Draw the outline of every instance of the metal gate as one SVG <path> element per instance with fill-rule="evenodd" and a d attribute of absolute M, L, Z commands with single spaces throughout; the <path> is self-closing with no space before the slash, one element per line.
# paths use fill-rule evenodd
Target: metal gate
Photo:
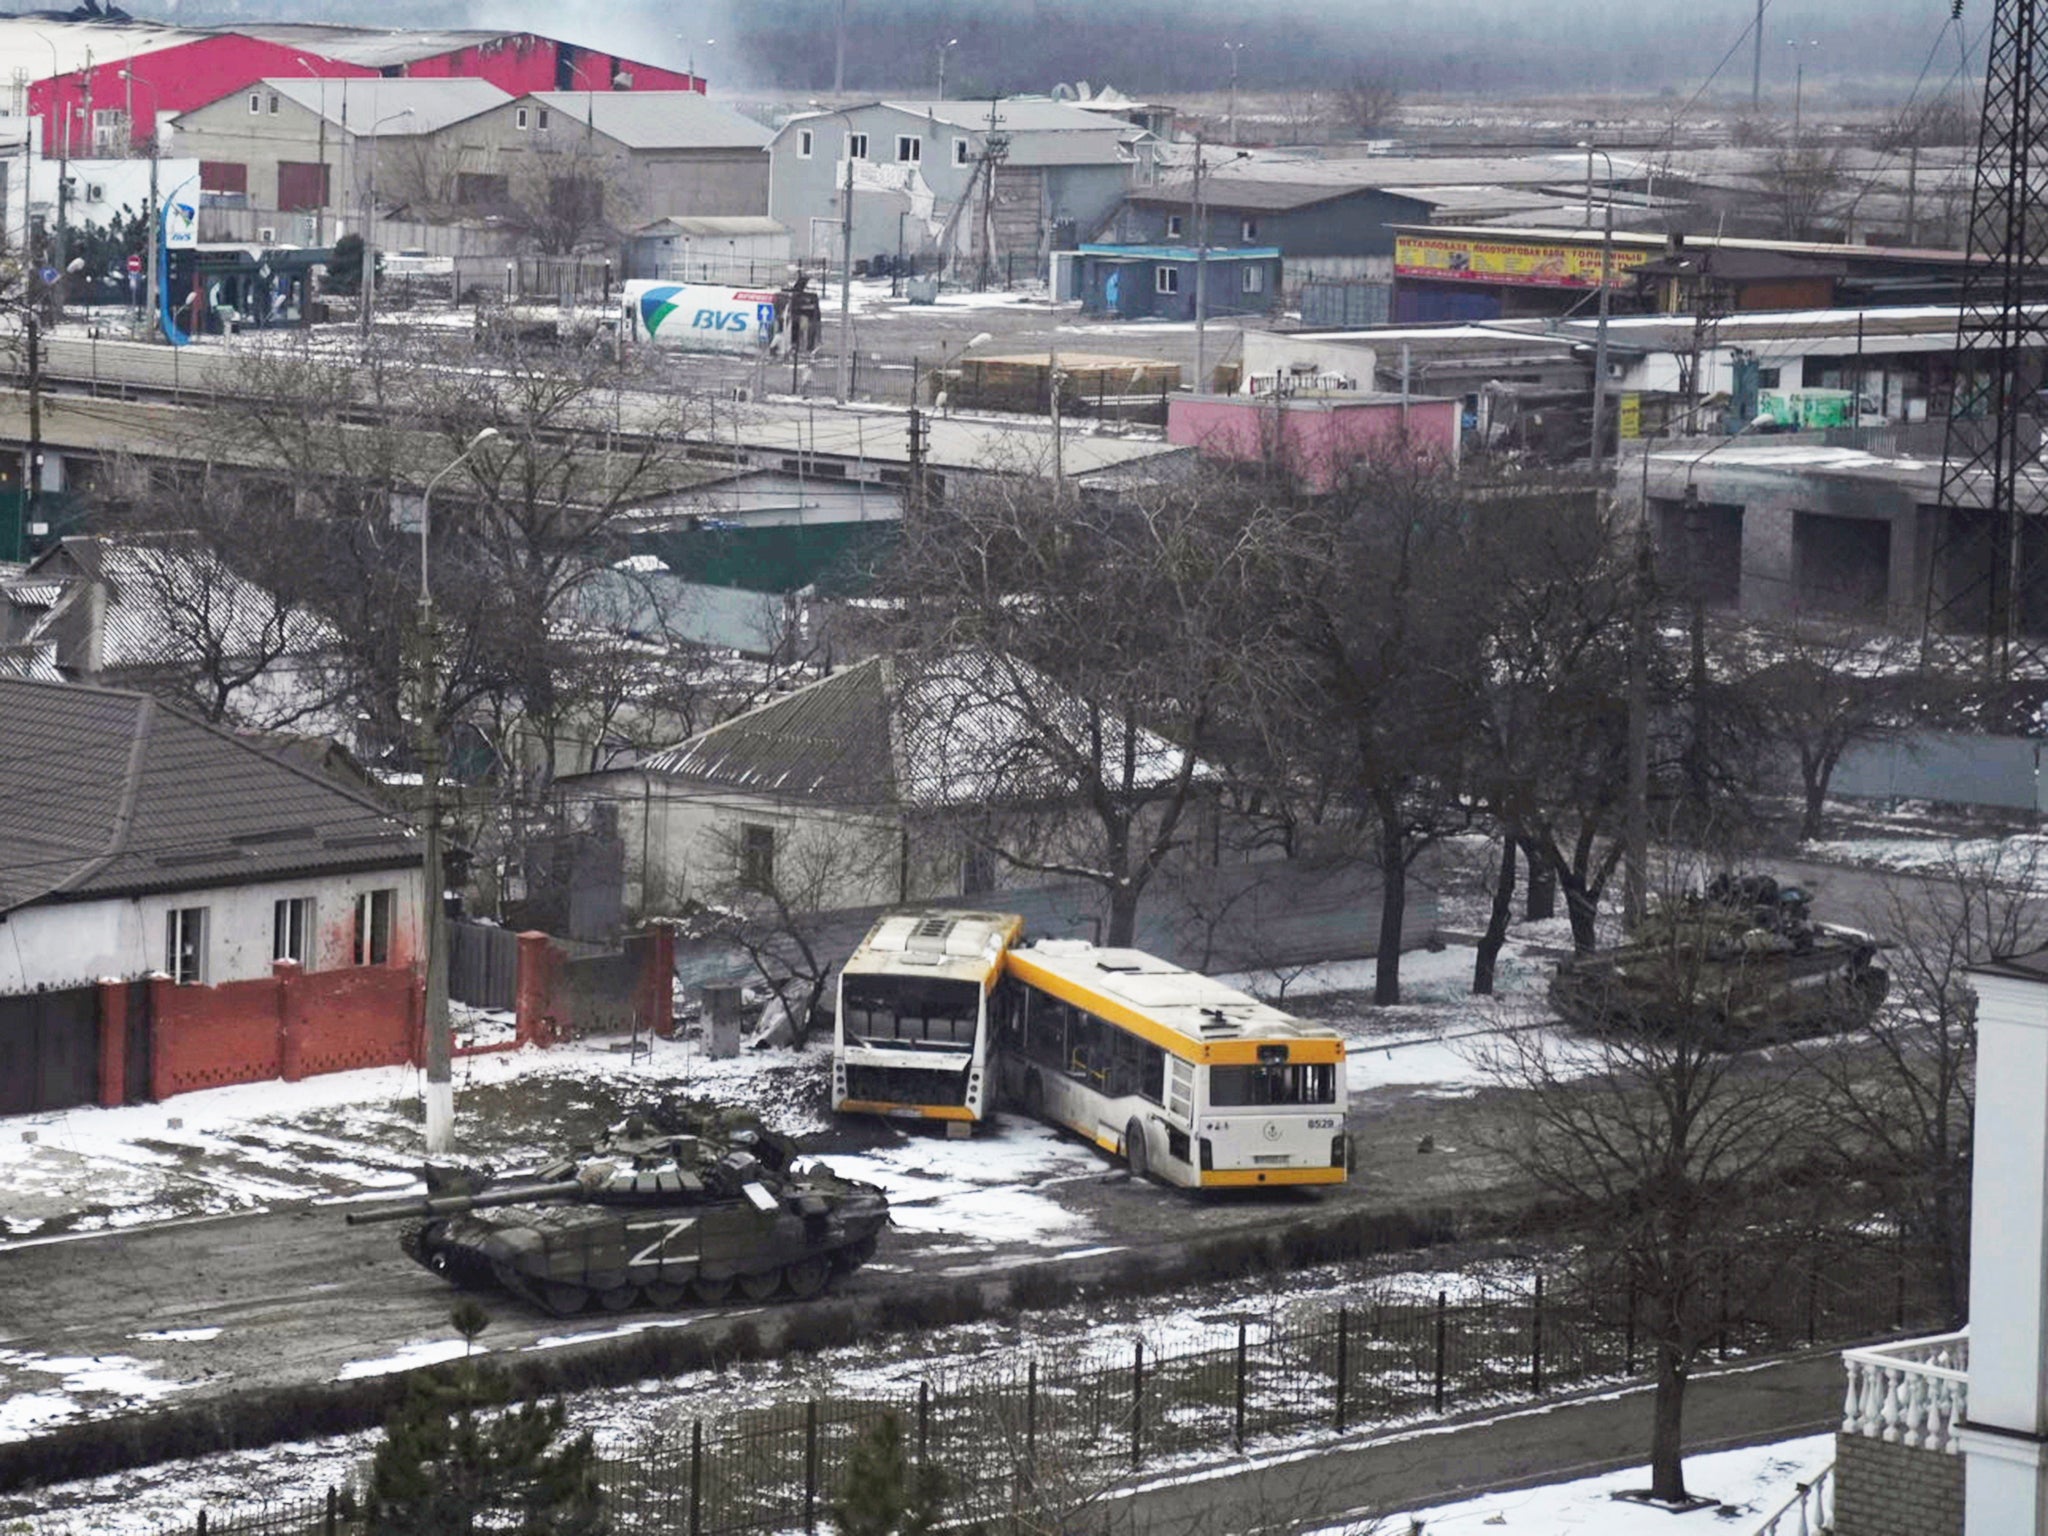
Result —
<path fill-rule="evenodd" d="M 98 989 L 89 986 L 0 997 L 0 1115 L 30 1113 L 98 1102 Z"/>
<path fill-rule="evenodd" d="M 511 1011 L 516 1005 L 518 954 L 518 936 L 513 931 L 491 925 L 457 921 L 448 926 L 450 999 L 475 1007 Z"/>

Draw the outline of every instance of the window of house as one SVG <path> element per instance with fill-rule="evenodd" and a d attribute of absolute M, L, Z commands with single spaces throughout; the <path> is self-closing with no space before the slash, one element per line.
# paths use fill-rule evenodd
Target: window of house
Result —
<path fill-rule="evenodd" d="M 166 947 L 165 972 L 177 985 L 197 985 L 205 981 L 207 907 L 171 909 L 166 915 Z"/>
<path fill-rule="evenodd" d="M 1184 226 L 1183 221 L 1183 216 L 1178 214 L 1169 214 L 1166 220 L 1166 233 L 1168 238 L 1176 239 L 1182 236 Z"/>
<path fill-rule="evenodd" d="M 772 887 L 774 879 L 775 833 L 773 827 L 746 822 L 741 829 L 739 880 L 742 886 L 754 890 L 766 890 Z"/>
<path fill-rule="evenodd" d="M 280 211 L 293 212 L 329 206 L 331 186 L 331 166 L 317 162 L 296 162 L 281 159 L 278 163 L 278 207 Z"/>
<path fill-rule="evenodd" d="M 289 960 L 305 967 L 311 963 L 311 944 L 313 932 L 313 897 L 282 898 L 274 902 L 272 961 Z"/>
<path fill-rule="evenodd" d="M 848 152 L 851 158 L 865 160 L 868 156 L 868 135 L 864 133 L 853 133 L 848 136 Z"/>
<path fill-rule="evenodd" d="M 1265 273 L 1263 267 L 1248 262 L 1242 269 L 1241 278 L 1241 291 L 1246 294 L 1261 294 L 1265 288 Z"/>
<path fill-rule="evenodd" d="M 550 110 L 546 108 L 539 108 L 536 112 L 536 131 L 549 131 L 551 122 Z"/>
<path fill-rule="evenodd" d="M 1241 241 L 1246 243 L 1256 240 L 1258 233 L 1257 219 L 1247 217 L 1241 220 Z"/>
<path fill-rule="evenodd" d="M 280 108 L 280 96 L 276 93 L 270 93 L 267 99 L 267 107 L 269 115 L 278 115 Z"/>
<path fill-rule="evenodd" d="M 797 153 L 800 158 L 812 158 L 814 142 L 814 134 L 812 129 L 801 129 L 797 137 Z"/>
<path fill-rule="evenodd" d="M 249 97 L 249 110 L 251 114 L 259 114 L 261 109 L 261 98 L 260 93 L 252 93 Z"/>
<path fill-rule="evenodd" d="M 387 888 L 359 893 L 355 899 L 353 961 L 357 966 L 389 964 L 397 892 Z"/>
<path fill-rule="evenodd" d="M 225 193 L 246 194 L 248 189 L 248 168 L 246 163 L 234 162 L 200 161 L 200 183 L 203 191 Z"/>
<path fill-rule="evenodd" d="M 527 130 L 529 126 L 529 110 L 523 107 L 515 108 L 515 128 L 521 131 Z"/>
<path fill-rule="evenodd" d="M 1155 267 L 1155 292 L 1164 295 L 1177 294 L 1180 290 L 1180 274 L 1178 268 L 1167 266 Z"/>
<path fill-rule="evenodd" d="M 957 166 L 964 166 L 968 164 L 970 159 L 970 146 L 968 141 L 964 139 L 954 139 L 953 144 L 953 163 Z"/>
<path fill-rule="evenodd" d="M 1757 384 L 1760 389 L 1776 389 L 1780 387 L 1781 369 L 1776 367 L 1758 369 Z"/>
<path fill-rule="evenodd" d="M 509 176 L 501 173 L 458 171 L 456 175 L 456 201 L 458 205 L 489 208 L 502 206 L 509 201 Z"/>
<path fill-rule="evenodd" d="M 899 163 L 919 163 L 921 159 L 921 138 L 916 135 L 898 135 L 896 139 L 896 158 Z"/>

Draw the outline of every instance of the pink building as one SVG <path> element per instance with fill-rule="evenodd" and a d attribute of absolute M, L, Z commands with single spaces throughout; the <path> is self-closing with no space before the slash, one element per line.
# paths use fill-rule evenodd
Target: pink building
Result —
<path fill-rule="evenodd" d="M 1436 456 L 1455 466 L 1458 457 L 1461 403 L 1454 399 L 1380 393 L 1330 392 L 1287 395 L 1183 395 L 1169 399 L 1167 437 L 1172 444 L 1193 447 L 1206 458 L 1246 465 L 1272 464 L 1286 469 L 1304 489 L 1317 494 L 1332 489 L 1358 460 L 1400 451 Z"/>
<path fill-rule="evenodd" d="M 227 28 L 187 28 L 141 21 L 71 22 L 39 17 L 0 17 L 0 66 L 27 80 L 27 110 L 42 121 L 47 157 L 119 157 L 147 141 L 157 120 L 204 105 L 264 77 L 477 78 L 517 96 L 542 91 L 706 90 L 701 77 L 530 33 L 482 30 L 415 31 L 301 23 L 259 23 Z"/>

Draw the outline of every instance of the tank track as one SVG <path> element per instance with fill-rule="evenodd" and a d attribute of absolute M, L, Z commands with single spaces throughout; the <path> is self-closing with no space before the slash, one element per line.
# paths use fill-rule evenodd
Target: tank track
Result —
<path fill-rule="evenodd" d="M 811 1300 L 872 1259 L 878 1239 L 872 1234 L 813 1250 L 795 1263 L 719 1279 L 648 1283 L 629 1282 L 609 1292 L 572 1282 L 542 1283 L 462 1244 L 445 1244 L 429 1249 L 423 1223 L 401 1232 L 400 1244 L 409 1257 L 462 1289 L 500 1289 L 552 1317 L 573 1317 L 594 1310 L 604 1314 L 646 1310 L 665 1311 L 722 1305 L 735 1300 L 749 1304 Z M 790 1272 L 813 1261 L 823 1261 L 824 1275 L 813 1288 L 801 1289 L 791 1283 Z"/>

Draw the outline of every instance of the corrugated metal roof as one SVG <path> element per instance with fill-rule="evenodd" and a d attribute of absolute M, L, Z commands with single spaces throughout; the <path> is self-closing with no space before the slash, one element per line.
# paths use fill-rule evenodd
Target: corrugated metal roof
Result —
<path fill-rule="evenodd" d="M 1286 211 L 1357 194 L 1379 191 L 1368 184 L 1298 180 L 1255 180 L 1244 178 L 1223 179 L 1204 175 L 1203 197 L 1210 211 L 1244 209 L 1260 211 Z M 1185 206 L 1193 201 L 1194 188 L 1191 178 L 1173 180 L 1129 194 L 1131 203 Z"/>
<path fill-rule="evenodd" d="M 762 148 L 774 137 L 765 126 L 691 91 L 579 92 L 535 92 L 529 99 L 635 149 L 685 149 Z"/>
<path fill-rule="evenodd" d="M 881 104 L 920 117 L 925 117 L 963 129 L 986 132 L 990 126 L 993 105 L 995 130 L 1012 134 L 1051 132 L 1107 133 L 1127 139 L 1146 136 L 1146 129 L 1128 122 L 1105 123 L 1100 114 L 1084 111 L 1068 103 L 1047 98 L 1008 97 L 997 100 L 950 99 L 939 101 L 891 100 Z"/>
<path fill-rule="evenodd" d="M 768 797 L 887 812 L 905 808 L 1064 798 L 1076 792 L 1071 767 L 1043 748 L 1045 722 L 1072 740 L 1084 739 L 1092 727 L 1086 703 L 1023 661 L 978 651 L 933 658 L 873 657 L 649 757 L 639 765 L 648 772 Z M 1166 739 L 1138 725 L 1133 729 L 1138 782 L 1161 785 L 1178 772 L 1183 754 Z M 1116 762 L 1123 756 L 1112 740 L 1103 760 Z M 1112 719 L 1100 722 L 1114 739 L 1118 724 Z"/>
<path fill-rule="evenodd" d="M 321 53 L 324 57 L 372 68 L 383 68 L 435 57 L 461 49 L 501 42 L 512 43 L 528 34 L 498 30 L 462 30 L 458 29 L 394 30 L 311 23 L 272 22 L 224 27 L 218 30 Z"/>
<path fill-rule="evenodd" d="M 324 778 L 138 693 L 0 677 L 0 912 L 29 902 L 235 885 L 316 871 L 403 866 L 421 857 L 410 828 L 381 807 Z"/>
<path fill-rule="evenodd" d="M 658 237 L 671 234 L 705 237 L 787 237 L 790 231 L 780 221 L 764 216 L 683 216 L 671 215 L 650 222 L 632 232 L 638 237 Z"/>
<path fill-rule="evenodd" d="M 283 77 L 264 79 L 260 87 L 283 96 L 308 111 L 346 128 L 353 137 L 404 137 L 434 132 L 511 101 L 511 94 L 483 79 L 335 78 L 316 79 Z M 246 91 L 239 89 L 222 100 L 239 97 Z"/>
<path fill-rule="evenodd" d="M 64 538 L 33 565 L 29 579 L 12 586 L 43 586 L 38 577 L 68 586 L 71 596 L 56 603 L 25 633 L 26 640 L 56 639 L 66 614 L 90 582 L 101 586 L 106 598 L 100 616 L 100 667 L 115 670 L 191 662 L 200 636 L 221 643 L 229 661 L 272 654 L 305 657 L 327 650 L 335 638 L 320 620 L 279 600 L 239 575 L 191 535 L 170 534 L 121 541 L 81 536 Z"/>

